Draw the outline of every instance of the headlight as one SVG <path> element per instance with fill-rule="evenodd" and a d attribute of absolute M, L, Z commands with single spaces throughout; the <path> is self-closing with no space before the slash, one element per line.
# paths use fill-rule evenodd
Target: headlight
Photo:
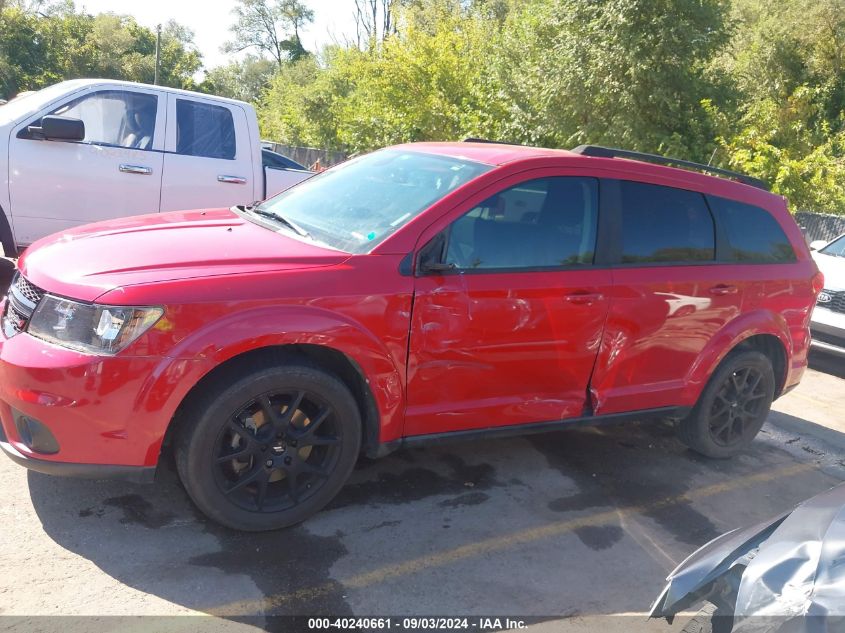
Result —
<path fill-rule="evenodd" d="M 130 344 L 156 323 L 163 314 L 163 309 L 156 307 L 140 307 L 108 306 L 82 303 L 46 294 L 41 300 L 30 321 L 27 332 L 33 336 L 55 344 L 87 353 L 102 354 L 115 354 Z"/>

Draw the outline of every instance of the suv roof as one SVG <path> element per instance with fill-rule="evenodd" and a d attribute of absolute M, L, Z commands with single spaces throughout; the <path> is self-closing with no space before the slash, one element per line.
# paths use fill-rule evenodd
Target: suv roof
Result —
<path fill-rule="evenodd" d="M 755 199 L 761 194 L 783 200 L 782 196 L 771 193 L 763 181 L 744 174 L 679 159 L 669 158 L 658 155 L 592 145 L 582 145 L 570 150 L 544 148 L 471 138 L 460 142 L 434 142 L 412 143 L 401 146 L 411 149 L 471 160 L 497 166 L 516 161 L 540 158 L 559 158 L 572 160 L 573 164 L 588 160 L 598 168 L 607 166 L 619 170 L 619 159 L 624 159 L 626 171 L 631 168 L 639 175 L 654 175 L 672 179 L 681 186 L 685 183 L 706 189 L 718 181 L 720 189 L 737 187 L 748 193 L 750 188 L 756 190 Z"/>

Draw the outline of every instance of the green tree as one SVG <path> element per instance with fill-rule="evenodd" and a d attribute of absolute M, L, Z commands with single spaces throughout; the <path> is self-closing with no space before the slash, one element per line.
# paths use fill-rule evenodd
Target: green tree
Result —
<path fill-rule="evenodd" d="M 324 52 L 322 63 L 310 61 L 280 71 L 264 98 L 260 110 L 263 134 L 291 142 L 360 151 L 404 141 L 441 140 L 494 132 L 507 113 L 498 108 L 496 81 L 487 71 L 499 37 L 498 24 L 456 1 L 427 2 L 425 10 L 412 6 L 400 10 L 397 15 L 397 32 L 379 45 L 365 49 L 333 47 Z"/>
<path fill-rule="evenodd" d="M 763 0 L 735 0 L 733 18 L 736 25 L 735 34 L 730 44 L 715 60 L 714 65 L 734 79 L 739 98 L 734 107 L 711 103 L 706 105 L 718 122 L 718 163 L 753 174 L 769 182 L 774 191 L 787 196 L 795 209 L 845 213 L 845 68 L 845 2 L 841 0 L 788 0 L 774 5 Z"/>
<path fill-rule="evenodd" d="M 231 52 L 239 52 L 249 49 L 255 49 L 261 53 L 267 53 L 280 66 L 287 61 L 297 61 L 308 54 L 302 44 L 300 35 L 303 28 L 313 21 L 314 13 L 300 0 L 238 0 L 238 5 L 232 11 L 236 19 L 235 24 L 230 28 L 235 38 L 224 46 L 224 50 Z"/>
<path fill-rule="evenodd" d="M 496 63 L 515 113 L 507 131 L 512 137 L 529 142 L 568 147 L 582 143 L 603 143 L 638 150 L 655 151 L 698 159 L 706 158 L 713 145 L 713 131 L 701 100 L 727 98 L 727 85 L 708 71 L 708 63 L 728 40 L 728 3 L 724 0 L 609 0 L 605 2 L 584 2 L 577 0 L 531 1 L 509 15 L 505 41 Z"/>
<path fill-rule="evenodd" d="M 278 70 L 278 66 L 275 61 L 251 55 L 247 55 L 243 60 L 231 62 L 227 65 L 214 68 L 208 71 L 199 89 L 206 92 L 250 102 L 256 102 L 260 97 L 262 92 Z"/>
<path fill-rule="evenodd" d="M 140 26 L 133 18 L 108 13 L 95 16 L 81 12 L 76 12 L 72 4 L 62 3 L 45 4 L 37 11 L 28 10 L 14 3 L 0 11 L 0 96 L 7 98 L 23 90 L 37 89 L 62 80 L 81 77 L 100 77 L 152 83 L 154 76 L 155 44 L 156 36 L 150 29 Z M 201 67 L 201 56 L 194 46 L 192 32 L 171 21 L 163 28 L 162 39 L 160 82 L 166 85 L 189 88 L 194 86 L 193 76 Z"/>

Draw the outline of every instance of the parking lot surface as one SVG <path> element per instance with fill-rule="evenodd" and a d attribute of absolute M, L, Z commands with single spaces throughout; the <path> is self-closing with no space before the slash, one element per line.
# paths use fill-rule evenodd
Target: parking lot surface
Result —
<path fill-rule="evenodd" d="M 841 360 L 817 359 L 799 389 L 780 400 L 752 449 L 734 460 L 715 461 L 696 456 L 677 441 L 666 423 L 578 429 L 535 436 L 402 451 L 378 461 L 361 460 L 352 479 L 329 508 L 299 527 L 273 533 L 251 534 L 233 532 L 206 521 L 192 506 L 168 461 L 153 486 L 53 478 L 23 470 L 4 458 L 0 462 L 3 502 L 0 508 L 0 613 L 7 616 L 212 614 L 226 617 L 301 614 L 361 615 L 458 614 L 535 616 L 583 630 L 592 616 L 645 613 L 662 587 L 666 574 L 701 544 L 728 530 L 761 521 L 845 479 L 845 437 L 834 426 L 845 405 L 845 387 Z M 680 631 L 683 617 L 673 625 L 653 623 L 653 630 Z M 625 630 L 640 630 L 646 620 L 639 615 Z"/>

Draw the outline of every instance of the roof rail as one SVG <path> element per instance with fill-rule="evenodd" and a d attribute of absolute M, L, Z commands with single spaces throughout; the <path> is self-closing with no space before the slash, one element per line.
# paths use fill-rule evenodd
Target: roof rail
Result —
<path fill-rule="evenodd" d="M 497 144 L 508 145 L 520 145 L 512 142 L 494 140 L 482 138 L 472 137 L 467 137 L 460 142 L 475 143 Z"/>
<path fill-rule="evenodd" d="M 617 157 L 649 162 L 669 166 L 678 166 L 728 177 L 751 186 L 768 191 L 769 187 L 763 180 L 740 173 L 685 160 L 665 157 L 659 155 L 593 145 L 580 145 L 570 151 L 586 156 L 610 158 Z"/>

